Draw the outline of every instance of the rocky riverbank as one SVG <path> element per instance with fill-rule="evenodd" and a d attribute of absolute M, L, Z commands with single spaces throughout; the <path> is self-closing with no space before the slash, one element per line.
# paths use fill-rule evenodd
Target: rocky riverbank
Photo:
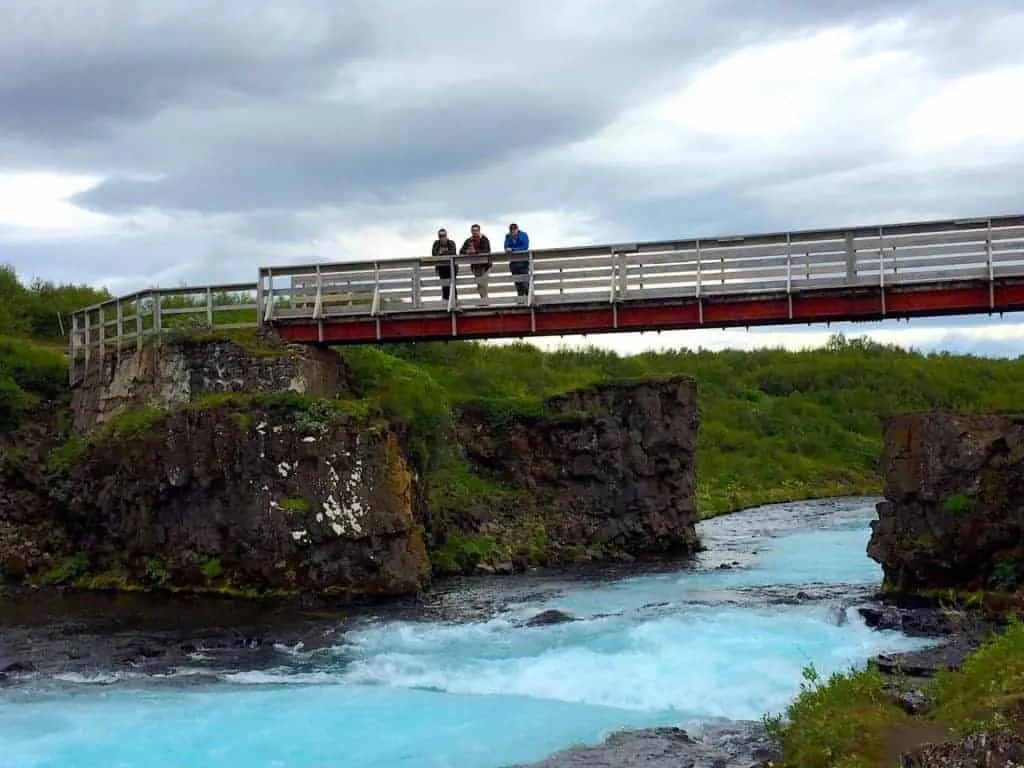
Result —
<path fill-rule="evenodd" d="M 824 525 L 838 504 L 822 503 L 801 508 L 814 510 L 795 517 L 786 504 L 699 524 L 709 548 L 695 561 L 587 564 L 567 568 L 539 569 L 510 576 L 440 579 L 424 594 L 384 605 L 340 608 L 334 603 L 308 598 L 304 604 L 161 594 L 98 594 L 26 589 L 9 590 L 0 604 L 0 666 L 6 687 L 106 685 L 116 687 L 217 685 L 226 670 L 236 675 L 288 666 L 314 672 L 345 647 L 348 632 L 379 623 L 485 624 L 517 605 L 539 607 L 518 612 L 517 625 L 543 633 L 590 623 L 571 612 L 541 609 L 553 595 L 598 587 L 628 577 L 706 578 L 716 574 L 738 574 L 757 565 L 766 530 L 776 537 Z M 880 630 L 895 629 L 949 644 L 952 650 L 939 657 L 934 650 L 877 657 L 873 663 L 886 670 L 901 666 L 914 680 L 924 682 L 939 664 L 959 660 L 987 628 L 969 626 L 954 612 L 930 606 L 895 605 L 873 596 L 870 588 L 836 584 L 793 586 L 782 585 L 733 589 L 727 596 L 709 593 L 706 599 L 750 606 L 754 610 L 828 606 L 832 624 L 864 621 Z M 777 748 L 760 722 L 707 723 L 699 729 L 661 728 L 619 731 L 602 744 L 565 750 L 540 763 L 545 767 L 629 764 L 630 760 L 655 767 L 749 768 L 777 755 Z M 292 656 L 295 648 L 302 648 L 302 662 Z"/>
<path fill-rule="evenodd" d="M 355 374 L 338 354 L 326 350 L 297 348 L 267 340 L 247 346 L 221 339 L 203 341 L 187 337 L 78 364 L 72 379 L 71 412 L 57 413 L 47 429 L 34 423 L 7 437 L 0 454 L 0 582 L 106 590 L 169 590 L 237 596 L 328 596 L 342 602 L 416 595 L 439 574 L 518 571 L 540 565 L 693 553 L 697 549 L 694 471 L 698 420 L 695 383 L 687 377 L 598 386 L 552 397 L 531 413 L 515 413 L 469 404 L 453 414 L 370 387 L 371 373 Z"/>

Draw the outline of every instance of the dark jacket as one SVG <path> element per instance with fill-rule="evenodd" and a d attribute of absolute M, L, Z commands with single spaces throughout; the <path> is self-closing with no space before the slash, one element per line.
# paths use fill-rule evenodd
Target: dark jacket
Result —
<path fill-rule="evenodd" d="M 489 240 L 486 235 L 481 235 L 479 242 L 476 245 L 476 253 L 488 254 L 491 253 L 491 248 Z M 468 237 L 464 242 L 460 251 L 461 254 L 465 254 L 472 253 L 474 245 L 472 237 Z"/>
<path fill-rule="evenodd" d="M 440 239 L 435 240 L 432 247 L 432 256 L 452 256 L 456 255 L 456 246 L 455 241 L 449 238 L 443 244 Z"/>

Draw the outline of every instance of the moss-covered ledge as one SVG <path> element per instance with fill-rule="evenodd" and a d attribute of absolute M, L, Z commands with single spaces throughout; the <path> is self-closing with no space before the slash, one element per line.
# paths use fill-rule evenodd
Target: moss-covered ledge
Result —
<path fill-rule="evenodd" d="M 315 593 L 353 598 L 413 594 L 429 582 L 429 566 L 422 536 L 420 479 L 405 455 L 401 436 L 368 400 L 311 398 L 293 393 L 226 394 L 202 396 L 189 403 L 166 408 L 152 407 L 125 412 L 52 450 L 49 457 L 53 498 L 70 538 L 70 554 L 37 578 L 39 583 L 102 589 L 157 589 L 207 591 L 245 595 Z"/>

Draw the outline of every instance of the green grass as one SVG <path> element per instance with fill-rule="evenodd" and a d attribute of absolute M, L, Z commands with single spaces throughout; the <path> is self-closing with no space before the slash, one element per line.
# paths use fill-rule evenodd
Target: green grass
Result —
<path fill-rule="evenodd" d="M 0 336 L 0 433 L 10 432 L 29 420 L 34 410 L 44 403 L 58 400 L 66 396 L 68 385 L 68 369 L 64 356 L 58 351 L 27 340 Z"/>
<path fill-rule="evenodd" d="M 898 413 L 917 410 L 1020 411 L 1024 399 L 1018 383 L 1024 378 L 1024 359 L 1000 360 L 944 354 L 929 355 L 836 335 L 825 349 L 797 352 L 774 349 L 745 352 L 676 351 L 623 357 L 597 348 L 544 352 L 529 344 L 493 345 L 468 342 L 400 344 L 383 347 L 340 348 L 339 352 L 351 363 L 368 397 L 378 397 L 386 412 L 407 422 L 420 452 L 434 468 L 456 460 L 444 451 L 452 421 L 464 409 L 483 414 L 497 427 L 517 418 L 543 415 L 545 397 L 607 381 L 633 381 L 682 374 L 696 378 L 701 419 L 697 464 L 697 504 L 704 517 L 765 503 L 849 494 L 873 494 L 881 492 L 880 458 L 884 420 Z M 462 491 L 471 496 L 471 480 L 465 476 Z"/>
<path fill-rule="evenodd" d="M 874 668 L 854 669 L 822 679 L 811 666 L 806 669 L 800 692 L 783 714 L 766 716 L 766 725 L 784 749 L 779 768 L 892 768 L 896 744 L 914 739 L 915 734 L 943 735 L 954 738 L 981 731 L 1022 728 L 1021 703 L 1024 699 L 1024 624 L 1014 619 L 1005 632 L 990 639 L 956 671 L 945 670 L 923 685 L 923 692 L 933 701 L 933 708 L 926 716 L 911 716 L 903 712 L 884 689 L 885 677 Z"/>

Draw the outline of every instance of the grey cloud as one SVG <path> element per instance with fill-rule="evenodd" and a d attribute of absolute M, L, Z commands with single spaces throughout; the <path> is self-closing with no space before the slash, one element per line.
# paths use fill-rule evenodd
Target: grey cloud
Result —
<path fill-rule="evenodd" d="M 902 211 L 960 213 L 966 207 L 985 213 L 1024 205 L 1017 182 L 1024 158 L 991 159 L 974 169 L 920 169 L 900 158 L 889 142 L 886 107 L 872 91 L 835 109 L 811 130 L 769 147 L 712 137 L 694 140 L 661 168 L 591 167 L 571 160 L 570 148 L 655 97 L 682 86 L 703 66 L 746 45 L 777 41 L 835 23 L 862 24 L 905 18 L 914 53 L 937 75 L 964 74 L 1010 61 L 1020 36 L 1014 3 L 997 0 L 966 10 L 954 0 L 749 0 L 527 1 L 510 3 L 284 0 L 268 11 L 243 0 L 204 5 L 170 0 L 40 0 L 0 5 L 0 167 L 94 173 L 105 181 L 74 200 L 81 206 L 122 216 L 152 208 L 182 222 L 173 235 L 4 246 L 5 257 L 38 273 L 98 279 L 134 275 L 136 280 L 245 279 L 259 263 L 299 257 L 312 237 L 331 224 L 385 224 L 392 232 L 453 211 L 484 220 L 518 211 L 559 210 L 592 214 L 596 239 L 655 239 L 884 220 Z"/>
<path fill-rule="evenodd" d="M 897 1 L 862 4 L 855 11 L 841 3 L 714 3 L 649 0 L 635 5 L 526 2 L 515 9 L 496 3 L 489 8 L 453 2 L 419 6 L 393 2 L 328 5 L 295 0 L 272 12 L 253 12 L 250 4 L 230 2 L 198 12 L 168 3 L 86 3 L 80 7 L 50 0 L 19 21 L 29 42 L 47 40 L 38 30 L 62 12 L 82 21 L 80 31 L 58 39 L 63 55 L 23 43 L 5 55 L 19 62 L 0 83 L 0 112 L 13 116 L 0 127 L 0 141 L 19 154 L 113 177 L 105 186 L 79 198 L 80 204 L 109 212 L 144 207 L 220 210 L 336 204 L 367 193 L 382 199 L 398 197 L 407 183 L 495 165 L 507 156 L 553 146 L 587 135 L 712 58 L 771 31 L 780 33 L 902 8 Z M 138 174 L 165 176 L 155 183 L 132 180 Z"/>
<path fill-rule="evenodd" d="M 367 53 L 367 42 L 359 3 L 348 3 L 349 11 L 343 20 L 317 9 L 317 4 L 304 3 L 291 9 L 288 15 L 234 0 L 204 6 L 202 11 L 181 2 L 114 0 L 46 0 L 32 3 L 11 3 L 0 9 L 0 110 L 3 132 L 31 139 L 115 138 L 123 125 L 181 106 L 206 107 L 245 99 L 266 98 L 323 85 L 338 62 Z"/>

